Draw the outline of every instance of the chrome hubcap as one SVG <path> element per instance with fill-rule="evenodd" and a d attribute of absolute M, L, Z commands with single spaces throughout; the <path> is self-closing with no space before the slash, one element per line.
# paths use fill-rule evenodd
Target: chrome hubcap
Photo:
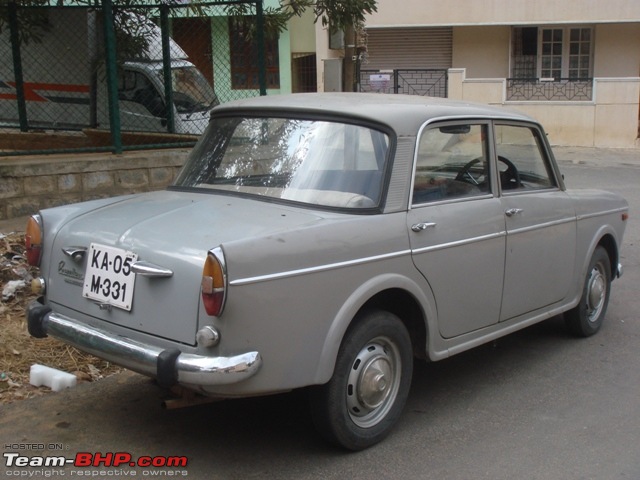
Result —
<path fill-rule="evenodd" d="M 385 358 L 378 358 L 373 360 L 365 367 L 360 379 L 358 381 L 357 390 L 359 394 L 359 399 L 364 406 L 369 409 L 373 409 L 378 407 L 382 404 L 389 393 L 389 384 L 386 379 L 392 376 L 391 368 L 388 362 Z"/>
<path fill-rule="evenodd" d="M 599 265 L 596 265 L 591 272 L 587 287 L 587 316 L 589 321 L 593 322 L 597 321 L 603 309 L 607 292 L 607 286 L 606 277 Z"/>
<path fill-rule="evenodd" d="M 366 345 L 358 354 L 352 365 L 348 378 L 346 402 L 350 417 L 355 424 L 362 428 L 367 428 L 376 424 L 384 418 L 392 406 L 396 398 L 400 382 L 399 374 L 401 362 L 397 347 L 385 338 L 377 338 Z"/>

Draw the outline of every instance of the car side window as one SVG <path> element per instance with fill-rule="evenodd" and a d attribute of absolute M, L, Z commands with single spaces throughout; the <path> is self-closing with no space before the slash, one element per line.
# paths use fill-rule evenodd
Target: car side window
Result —
<path fill-rule="evenodd" d="M 502 191 L 512 191 L 546 189 L 557 186 L 547 157 L 539 136 L 539 131 L 530 127 L 511 125 L 495 125 L 496 151 L 498 158 L 499 178 Z"/>
<path fill-rule="evenodd" d="M 466 123 L 429 127 L 423 131 L 419 140 L 417 153 L 412 202 L 414 205 L 429 202 L 483 195 L 491 192 L 491 187 L 487 149 L 487 126 L 483 124 L 472 124 Z"/>

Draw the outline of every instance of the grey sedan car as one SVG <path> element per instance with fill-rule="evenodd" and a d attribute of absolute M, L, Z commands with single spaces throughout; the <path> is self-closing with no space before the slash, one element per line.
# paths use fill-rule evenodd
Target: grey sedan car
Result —
<path fill-rule="evenodd" d="M 300 94 L 263 97 L 228 103 L 214 109 L 209 126 L 171 187 L 164 191 L 85 202 L 42 211 L 29 220 L 26 237 L 29 261 L 42 269 L 35 287 L 42 295 L 28 309 L 29 330 L 34 337 L 50 336 L 155 379 L 164 387 L 180 386 L 209 397 L 244 397 L 308 388 L 312 416 L 320 433 L 330 441 L 354 451 L 383 440 L 397 421 L 409 393 L 414 359 L 440 360 L 562 313 L 569 330 L 580 337 L 596 334 L 604 319 L 613 280 L 621 274 L 620 247 L 628 215 L 625 199 L 605 191 L 567 191 L 542 128 L 531 118 L 502 109 L 432 98 L 369 94 Z"/>

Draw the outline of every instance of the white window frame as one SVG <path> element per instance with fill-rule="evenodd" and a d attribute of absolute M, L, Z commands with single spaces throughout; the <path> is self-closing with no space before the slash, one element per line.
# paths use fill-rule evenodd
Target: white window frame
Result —
<path fill-rule="evenodd" d="M 537 73 L 539 78 L 558 81 L 561 78 L 578 79 L 592 78 L 593 72 L 594 32 L 593 26 L 581 26 L 573 25 L 571 26 L 538 26 L 538 35 Z M 575 69 L 571 65 L 571 59 L 575 54 L 571 54 L 571 45 L 577 43 L 571 40 L 571 34 L 573 30 L 579 30 L 582 39 L 582 31 L 586 30 L 589 31 L 589 52 L 585 54 L 578 52 L 578 61 L 580 64 L 580 59 L 588 55 L 588 60 L 587 75 L 572 75 L 570 72 Z M 554 57 L 561 57 L 560 73 L 559 77 L 543 70 L 558 70 L 552 65 L 548 68 L 543 66 L 543 59 L 550 54 L 545 54 L 543 50 L 544 44 L 544 31 L 552 31 L 562 31 L 561 48 L 561 54 L 551 52 L 552 62 Z M 585 68 L 578 65 L 577 70 Z M 581 44 L 586 41 L 579 40 L 578 43 Z M 582 50 L 579 45 L 577 49 Z"/>

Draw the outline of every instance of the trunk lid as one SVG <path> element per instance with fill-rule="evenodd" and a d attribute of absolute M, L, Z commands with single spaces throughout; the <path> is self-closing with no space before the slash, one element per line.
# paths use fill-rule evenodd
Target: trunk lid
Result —
<path fill-rule="evenodd" d="M 208 250 L 224 243 L 248 237 L 257 237 L 319 221 L 321 217 L 318 213 L 266 202 L 223 195 L 162 191 L 133 197 L 120 202 L 102 206 L 68 219 L 57 230 L 47 265 L 47 295 L 49 301 L 97 319 L 193 346 L 198 325 L 198 315 L 202 269 Z M 92 258 L 89 248 L 92 243 L 107 247 L 135 253 L 138 261 L 147 262 L 172 272 L 170 277 L 148 277 L 136 274 L 130 310 L 106 305 L 82 295 L 88 264 L 103 261 L 104 257 Z M 81 260 L 74 260 L 68 252 L 79 249 L 88 249 Z"/>

